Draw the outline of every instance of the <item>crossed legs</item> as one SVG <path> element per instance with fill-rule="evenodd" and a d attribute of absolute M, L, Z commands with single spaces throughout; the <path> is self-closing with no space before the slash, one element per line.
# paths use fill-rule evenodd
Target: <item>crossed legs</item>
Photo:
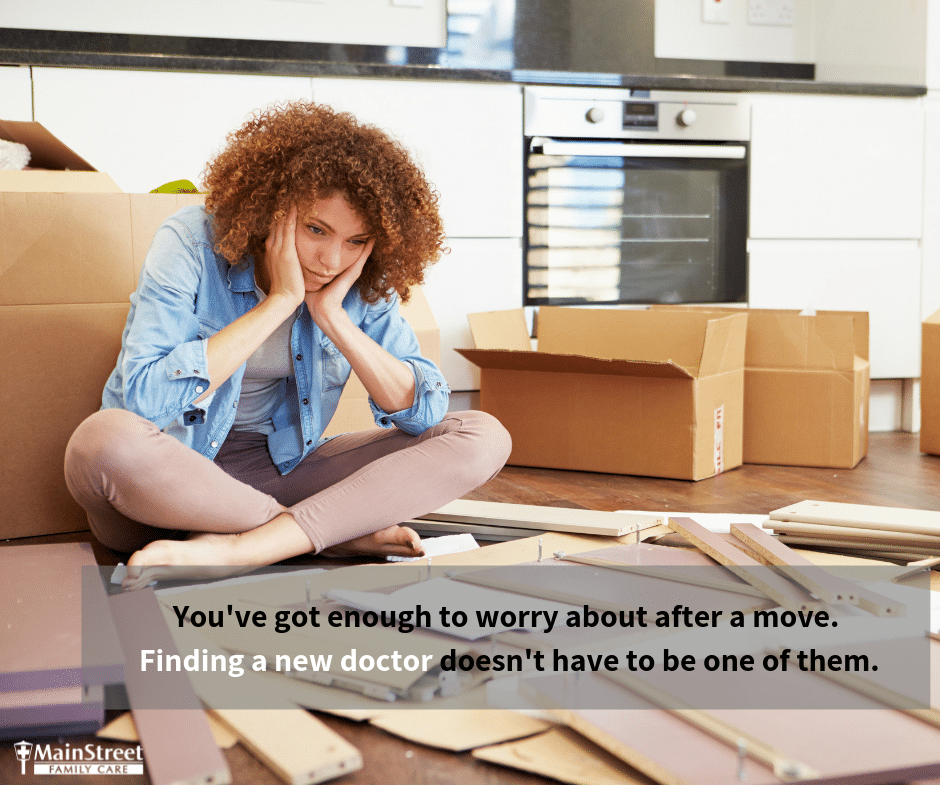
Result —
<path fill-rule="evenodd" d="M 271 462 L 263 435 L 232 432 L 214 463 L 158 430 L 152 423 L 128 411 L 112 409 L 97 412 L 79 426 L 67 447 L 65 467 L 68 489 L 85 510 L 93 533 L 102 543 L 118 551 L 133 552 L 128 566 L 165 565 L 179 568 L 175 574 L 186 576 L 185 566 L 261 566 L 307 552 L 339 546 L 348 551 L 375 554 L 421 555 L 420 539 L 400 523 L 454 500 L 493 477 L 507 460 L 511 443 L 507 432 L 489 415 L 471 411 L 448 414 L 442 422 L 417 437 L 394 430 L 374 430 L 340 436 L 322 445 L 289 474 L 281 476 Z"/>

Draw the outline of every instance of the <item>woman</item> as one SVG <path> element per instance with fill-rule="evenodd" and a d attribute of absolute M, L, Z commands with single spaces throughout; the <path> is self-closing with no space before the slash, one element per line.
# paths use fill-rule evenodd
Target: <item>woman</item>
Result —
<path fill-rule="evenodd" d="M 312 551 L 348 554 L 422 556 L 419 535 L 399 523 L 435 509 L 495 476 L 509 455 L 510 437 L 494 418 L 475 412 L 447 413 L 449 388 L 435 365 L 421 356 L 414 334 L 397 308 L 443 249 L 443 235 L 435 194 L 403 148 L 380 131 L 321 105 L 295 103 L 261 112 L 234 133 L 204 173 L 206 207 L 182 208 L 157 231 L 133 296 L 116 367 L 106 385 L 101 410 L 79 425 L 66 450 L 66 479 L 73 497 L 85 508 L 92 531 L 104 545 L 131 554 L 126 588 L 139 588 L 157 577 L 220 576 Z M 379 429 L 327 439 L 321 437 L 352 369 L 367 389 Z"/>

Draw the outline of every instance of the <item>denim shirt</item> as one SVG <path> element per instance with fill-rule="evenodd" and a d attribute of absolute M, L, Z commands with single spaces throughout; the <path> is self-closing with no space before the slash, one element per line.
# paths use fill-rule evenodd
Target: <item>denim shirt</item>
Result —
<path fill-rule="evenodd" d="M 208 338 L 258 305 L 252 259 L 233 267 L 215 251 L 210 218 L 201 206 L 188 206 L 175 213 L 159 228 L 143 265 L 137 289 L 132 295 L 119 358 L 104 390 L 102 408 L 122 408 L 137 413 L 211 460 L 233 426 L 246 363 L 201 403 L 192 404 L 209 385 L 207 351 Z M 268 436 L 269 454 L 281 474 L 288 473 L 308 454 L 328 440 L 322 434 L 336 410 L 340 395 L 351 371 L 350 364 L 313 321 L 305 303 L 293 325 L 290 341 L 294 375 L 281 381 L 273 418 L 274 432 Z M 411 408 L 389 414 L 369 400 L 377 425 L 416 435 L 438 423 L 447 412 L 449 388 L 436 364 L 422 357 L 414 332 L 399 313 L 397 296 L 371 304 L 365 303 L 354 286 L 342 303 L 354 324 L 395 357 L 410 365 L 415 377 L 415 396 Z"/>

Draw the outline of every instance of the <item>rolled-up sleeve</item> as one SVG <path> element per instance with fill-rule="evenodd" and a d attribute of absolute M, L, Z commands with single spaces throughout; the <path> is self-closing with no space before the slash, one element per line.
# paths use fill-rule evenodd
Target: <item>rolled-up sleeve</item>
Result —
<path fill-rule="evenodd" d="M 422 355 L 415 332 L 399 312 L 397 294 L 387 302 L 382 300 L 368 308 L 363 331 L 391 354 L 411 367 L 415 380 L 415 396 L 410 408 L 393 413 L 386 412 L 370 398 L 369 403 L 377 425 L 386 428 L 396 427 L 411 435 L 418 435 L 441 421 L 447 412 L 450 388 L 436 364 Z"/>
<path fill-rule="evenodd" d="M 179 417 L 209 386 L 207 348 L 208 332 L 197 317 L 195 306 L 202 268 L 193 239 L 187 241 L 179 234 L 187 229 L 168 222 L 158 230 L 144 264 L 137 290 L 131 297 L 132 307 L 125 333 L 121 371 L 125 407 L 162 427 Z"/>

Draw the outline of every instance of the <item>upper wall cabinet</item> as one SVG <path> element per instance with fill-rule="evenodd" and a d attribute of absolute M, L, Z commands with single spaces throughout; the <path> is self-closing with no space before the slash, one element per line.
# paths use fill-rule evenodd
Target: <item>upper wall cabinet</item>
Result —
<path fill-rule="evenodd" d="M 13 66 L 0 66 L 0 119 L 16 121 L 32 121 L 32 91 L 29 67 Z"/>
<path fill-rule="evenodd" d="M 276 101 L 311 97 L 309 78 L 112 70 L 33 68 L 36 119 L 98 169 L 108 173 L 125 192 L 147 192 L 167 182 L 187 178 L 198 185 L 203 166 L 224 141 L 227 133 L 241 125 L 252 112 Z"/>
<path fill-rule="evenodd" d="M 858 97 L 757 95 L 752 98 L 750 237 L 764 239 L 917 239 L 921 237 L 924 145 L 923 104 L 920 98 L 905 99 Z"/>
<path fill-rule="evenodd" d="M 447 234 L 452 237 L 519 238 L 522 233 L 522 109 L 521 88 L 513 85 L 407 81 L 403 80 L 315 79 L 313 83 L 314 100 L 351 112 L 361 120 L 376 125 L 397 137 L 411 150 L 440 194 L 440 207 Z"/>

